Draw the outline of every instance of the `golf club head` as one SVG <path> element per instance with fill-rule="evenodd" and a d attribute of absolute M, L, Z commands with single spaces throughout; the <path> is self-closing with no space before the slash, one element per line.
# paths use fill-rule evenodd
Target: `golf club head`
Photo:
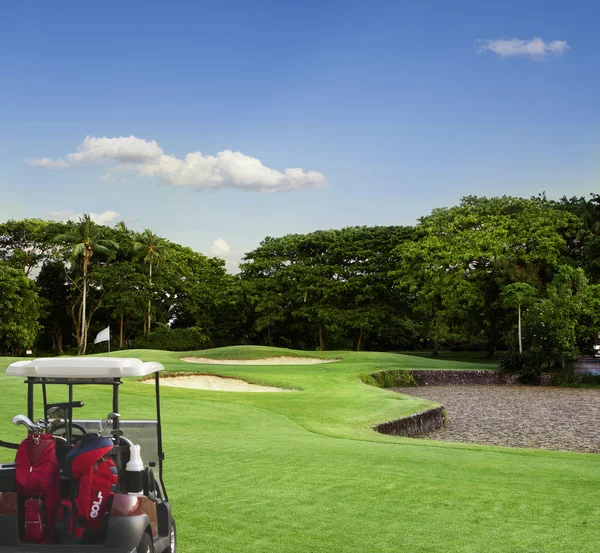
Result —
<path fill-rule="evenodd" d="M 48 424 L 45 419 L 44 419 L 41 418 L 36 421 L 35 425 L 39 428 L 46 431 Z"/>
<path fill-rule="evenodd" d="M 120 418 L 120 414 L 118 413 L 112 412 L 107 415 L 107 419 L 111 420 L 115 420 Z"/>
<path fill-rule="evenodd" d="M 47 433 L 51 434 L 59 427 L 63 424 L 63 421 L 59 418 L 55 418 L 57 419 L 52 419 L 49 423 L 46 429 Z"/>
<path fill-rule="evenodd" d="M 27 416 L 21 414 L 15 415 L 12 420 L 12 423 L 16 425 L 23 425 L 27 427 L 30 432 L 39 432 L 39 429 Z"/>

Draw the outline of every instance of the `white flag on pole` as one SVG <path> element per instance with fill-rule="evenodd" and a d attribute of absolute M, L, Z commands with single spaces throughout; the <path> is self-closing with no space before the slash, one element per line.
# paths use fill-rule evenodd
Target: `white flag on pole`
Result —
<path fill-rule="evenodd" d="M 101 342 L 110 341 L 110 325 L 106 328 L 98 333 L 94 341 L 94 345 Z"/>

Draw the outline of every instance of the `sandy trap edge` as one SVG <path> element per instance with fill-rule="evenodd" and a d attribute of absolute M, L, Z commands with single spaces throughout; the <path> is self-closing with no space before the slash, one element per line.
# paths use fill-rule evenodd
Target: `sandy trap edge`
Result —
<path fill-rule="evenodd" d="M 231 377 L 217 375 L 213 375 L 192 373 L 176 373 L 171 375 L 163 375 L 160 380 L 161 386 L 175 387 L 191 389 L 198 389 L 216 391 L 243 392 L 298 392 L 301 390 L 295 389 L 289 389 L 253 384 L 243 380 Z M 141 383 L 150 384 L 154 384 L 154 379 L 145 379 Z"/>
<path fill-rule="evenodd" d="M 329 359 L 305 357 L 300 357 L 281 356 L 277 357 L 273 357 L 249 360 L 239 359 L 215 359 L 199 357 L 182 357 L 181 360 L 192 363 L 207 364 L 230 365 L 297 365 L 330 363 L 339 361 L 342 359 Z"/>

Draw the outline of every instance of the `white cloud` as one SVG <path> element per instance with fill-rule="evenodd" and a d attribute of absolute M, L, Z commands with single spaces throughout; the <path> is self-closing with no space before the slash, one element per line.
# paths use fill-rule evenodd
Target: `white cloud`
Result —
<path fill-rule="evenodd" d="M 234 249 L 224 238 L 218 238 L 212 242 L 212 243 L 208 249 L 208 255 L 211 257 L 217 257 L 225 260 L 225 264 L 226 268 L 230 273 L 235 274 L 239 271 L 239 265 L 244 255 L 243 251 L 239 249 Z"/>
<path fill-rule="evenodd" d="M 62 159 L 52 160 L 46 157 L 38 158 L 27 159 L 26 162 L 34 167 L 38 167 L 52 169 L 59 169 L 70 168 L 71 164 Z"/>
<path fill-rule="evenodd" d="M 105 225 L 116 220 L 121 215 L 117 212 L 112 210 L 108 210 L 101 213 L 91 213 L 89 214 L 92 221 L 100 225 Z M 69 210 L 60 210 L 58 211 L 50 212 L 48 215 L 53 218 L 63 221 L 78 221 L 84 214 L 79 214 Z"/>
<path fill-rule="evenodd" d="M 567 41 L 557 40 L 546 43 L 540 38 L 534 38 L 530 40 L 524 40 L 516 38 L 510 39 L 486 40 L 478 40 L 479 46 L 478 51 L 483 52 L 488 50 L 493 52 L 502 57 L 519 56 L 527 56 L 533 59 L 542 59 L 549 55 L 554 55 L 559 56 L 566 52 L 569 48 Z"/>
<path fill-rule="evenodd" d="M 325 186 L 327 182 L 323 174 L 317 171 L 305 171 L 299 168 L 288 168 L 282 172 L 265 166 L 259 159 L 229 150 L 220 151 L 215 155 L 205 155 L 200 152 L 191 152 L 181 158 L 171 155 L 166 155 L 156 142 L 137 138 L 133 136 L 112 138 L 87 136 L 76 152 L 66 156 L 70 163 L 61 160 L 53 161 L 45 157 L 45 166 L 62 163 L 64 167 L 80 164 L 100 162 L 113 165 L 117 171 L 130 172 L 137 176 L 158 178 L 164 185 L 214 189 L 229 187 L 265 192 L 274 192 L 311 187 Z"/>
<path fill-rule="evenodd" d="M 96 223 L 100 225 L 106 225 L 106 224 L 114 221 L 121 215 L 117 212 L 112 210 L 108 210 L 98 214 L 94 213 L 90 213 L 90 218 Z"/>
<path fill-rule="evenodd" d="M 58 219 L 65 221 L 70 220 L 68 219 L 74 220 L 75 215 L 73 211 L 69 210 L 61 210 L 57 211 L 49 212 L 48 214 L 51 218 Z"/>
<path fill-rule="evenodd" d="M 137 138 L 133 136 L 112 138 L 102 137 L 93 137 L 87 136 L 82 143 L 77 147 L 78 152 L 68 154 L 67 159 L 73 163 L 100 162 L 135 163 L 140 163 L 160 157 L 164 152 L 155 141 L 149 141 Z"/>
<path fill-rule="evenodd" d="M 222 238 L 217 238 L 213 242 L 209 248 L 209 255 L 215 257 L 224 257 L 230 254 L 232 249 L 230 245 Z"/>

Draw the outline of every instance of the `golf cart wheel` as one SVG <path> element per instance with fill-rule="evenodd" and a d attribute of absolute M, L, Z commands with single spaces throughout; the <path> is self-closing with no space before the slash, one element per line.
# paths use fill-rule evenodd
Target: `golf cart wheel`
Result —
<path fill-rule="evenodd" d="M 136 549 L 136 553 L 154 553 L 154 549 L 152 539 L 148 533 L 144 533 L 142 538 Z"/>
<path fill-rule="evenodd" d="M 177 540 L 176 533 L 176 524 L 175 522 L 172 518 L 171 520 L 170 543 L 169 547 L 167 547 L 164 551 L 164 553 L 176 553 L 176 544 Z"/>

